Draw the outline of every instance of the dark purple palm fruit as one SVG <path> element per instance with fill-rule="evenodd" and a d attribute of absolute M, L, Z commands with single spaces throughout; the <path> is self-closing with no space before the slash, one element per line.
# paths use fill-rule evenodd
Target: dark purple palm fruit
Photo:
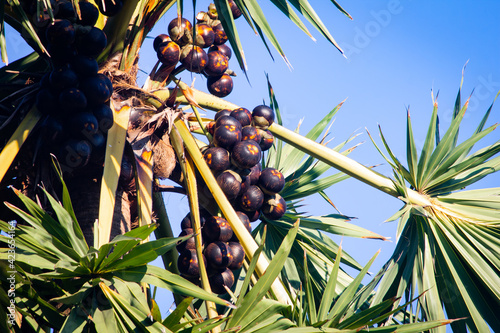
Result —
<path fill-rule="evenodd" d="M 256 211 L 260 209 L 264 201 L 264 195 L 260 188 L 255 185 L 251 185 L 241 196 L 239 202 L 241 208 L 245 211 L 249 212 Z"/>
<path fill-rule="evenodd" d="M 199 23 L 195 25 L 195 26 L 193 34 L 193 38 L 194 44 L 202 48 L 207 48 L 211 46 L 214 42 L 215 34 L 211 27 L 207 24 L 203 23 Z"/>
<path fill-rule="evenodd" d="M 41 136 L 45 141 L 50 143 L 55 144 L 59 143 L 64 137 L 66 132 L 65 130 L 63 121 L 58 117 L 53 116 L 49 116 L 42 122 L 41 129 Z M 47 145 L 52 152 L 52 145 Z"/>
<path fill-rule="evenodd" d="M 112 92 L 109 87 L 109 80 L 103 75 L 96 75 L 98 76 L 90 77 L 85 79 L 81 82 L 79 87 L 83 92 L 87 98 L 88 105 L 92 107 L 108 102 L 111 96 Z"/>
<path fill-rule="evenodd" d="M 234 1 L 235 0 L 228 0 L 228 5 L 229 3 L 232 14 L 234 20 L 235 19 L 239 18 L 242 14 L 241 10 L 238 7 Z"/>
<path fill-rule="evenodd" d="M 207 80 L 207 87 L 210 93 L 216 96 L 221 98 L 225 97 L 231 93 L 233 88 L 233 82 L 231 76 L 224 74 L 220 76 L 209 76 Z"/>
<path fill-rule="evenodd" d="M 262 169 L 262 165 L 259 163 L 257 164 L 251 168 L 250 167 L 250 172 L 248 175 L 248 176 L 250 179 L 250 184 L 252 185 L 256 185 L 258 184 Z"/>
<path fill-rule="evenodd" d="M 157 56 L 161 63 L 167 67 L 171 67 L 176 65 L 180 59 L 180 48 L 175 42 L 171 41 L 166 41 L 168 42 L 163 42 L 158 46 L 157 51 Z"/>
<path fill-rule="evenodd" d="M 97 77 L 104 82 L 107 86 L 111 94 L 113 93 L 113 85 L 110 79 L 105 75 L 101 73 L 99 73 L 98 72 Z"/>
<path fill-rule="evenodd" d="M 200 271 L 198 258 L 195 249 L 186 249 L 181 252 L 178 258 L 177 265 L 180 273 L 190 277 L 194 277 L 199 276 Z M 206 261 L 206 259 L 203 255 L 203 260 Z"/>
<path fill-rule="evenodd" d="M 245 211 L 245 213 L 248 217 L 250 221 L 250 222 L 254 222 L 258 220 L 259 219 L 261 214 L 259 209 L 254 211 Z"/>
<path fill-rule="evenodd" d="M 169 23 L 168 28 L 168 33 L 172 41 L 176 42 L 181 47 L 185 45 L 193 43 L 192 32 L 192 26 L 191 22 L 184 18 L 175 18 Z"/>
<path fill-rule="evenodd" d="M 208 53 L 208 59 L 207 64 L 204 69 L 204 71 L 207 75 L 212 76 L 219 76 L 225 73 L 225 72 L 228 68 L 228 61 L 227 57 L 220 52 L 216 51 L 213 51 Z"/>
<path fill-rule="evenodd" d="M 90 159 L 90 161 L 101 165 L 104 160 L 106 149 L 106 138 L 102 132 L 98 131 L 96 133 L 90 134 L 86 136 L 87 139 L 90 143 L 92 147 L 92 151 Z"/>
<path fill-rule="evenodd" d="M 52 93 L 50 89 L 46 88 L 42 88 L 36 95 L 36 100 L 35 104 L 38 110 L 44 114 L 55 114 L 62 109 L 58 105 L 56 96 Z"/>
<path fill-rule="evenodd" d="M 227 109 L 223 109 L 219 111 L 215 114 L 214 119 L 214 121 L 217 121 L 219 117 L 224 116 L 230 116 L 231 110 Z"/>
<path fill-rule="evenodd" d="M 241 211 L 235 211 L 236 215 L 238 216 L 240 220 L 248 231 L 250 234 L 252 230 L 252 228 L 250 222 L 250 220 L 246 213 Z M 238 238 L 234 232 L 233 231 L 233 235 L 229 242 L 239 242 Z"/>
<path fill-rule="evenodd" d="M 59 46 L 66 46 L 73 43 L 75 41 L 75 37 L 76 33 L 73 24 L 69 20 L 65 19 L 56 19 L 53 23 L 47 27 L 46 32 L 46 37 L 48 42 L 54 45 Z"/>
<path fill-rule="evenodd" d="M 230 240 L 233 235 L 233 231 L 230 225 L 227 220 L 222 217 L 216 216 L 212 216 L 207 218 L 205 224 L 203 228 L 203 234 L 206 239 L 210 242 L 217 241 L 226 242 Z"/>
<path fill-rule="evenodd" d="M 227 292 L 224 286 L 225 286 L 229 289 L 233 286 L 234 282 L 234 275 L 230 269 L 227 268 L 223 271 L 214 273 L 214 274 L 209 277 L 209 281 L 212 292 L 216 293 L 217 294 L 223 294 L 227 293 Z"/>
<path fill-rule="evenodd" d="M 245 141 L 241 141 L 235 144 L 232 150 L 231 155 L 231 163 L 235 166 L 240 169 L 248 169 L 254 166 L 260 162 L 262 155 L 261 148 L 257 143 L 252 140 L 247 140 Z"/>
<path fill-rule="evenodd" d="M 281 218 L 285 214 L 287 207 L 286 202 L 280 195 L 276 193 L 277 194 L 267 195 L 266 194 L 265 199 L 261 209 L 263 215 L 267 218 L 273 220 L 277 220 Z"/>
<path fill-rule="evenodd" d="M 245 252 L 242 245 L 238 242 L 229 242 L 228 244 L 230 252 L 232 259 L 231 264 L 227 267 L 231 270 L 236 270 L 241 268 L 243 264 L 245 257 Z"/>
<path fill-rule="evenodd" d="M 206 65 L 208 60 L 208 56 L 204 50 L 198 46 L 194 45 L 187 45 L 182 48 L 180 58 L 181 62 L 187 70 L 193 72 L 198 73 L 202 72 Z"/>
<path fill-rule="evenodd" d="M 210 243 L 205 247 L 204 254 L 206 258 L 209 265 L 214 268 L 219 269 L 223 269 L 227 267 L 231 264 L 231 257 L 229 253 L 228 243 L 220 241 L 216 241 L 211 243 Z"/>
<path fill-rule="evenodd" d="M 71 87 L 73 88 L 68 88 L 63 90 L 59 95 L 58 100 L 60 107 L 69 111 L 70 112 L 76 112 L 84 110 L 87 106 L 87 99 L 85 95 L 82 91 L 77 88 Z"/>
<path fill-rule="evenodd" d="M 73 137 L 77 137 L 86 138 L 86 136 L 96 133 L 98 130 L 98 122 L 95 116 L 90 112 L 78 112 L 70 116 L 68 123 L 68 127 L 70 132 Z"/>
<path fill-rule="evenodd" d="M 274 122 L 275 114 L 274 116 L 274 112 L 272 109 L 265 105 L 260 105 L 256 107 L 255 107 L 252 112 L 253 122 L 253 126 L 265 130 Z"/>
<path fill-rule="evenodd" d="M 217 126 L 217 124 L 214 133 L 213 138 L 213 142 L 215 146 L 225 148 L 223 149 L 231 150 L 241 139 L 241 130 L 237 126 L 233 125 L 223 125 Z"/>
<path fill-rule="evenodd" d="M 255 141 L 256 143 L 260 144 L 262 138 L 260 134 L 259 130 L 252 126 L 246 126 L 242 128 L 242 141 L 251 140 Z"/>
<path fill-rule="evenodd" d="M 99 130 L 105 133 L 113 126 L 114 122 L 114 115 L 112 109 L 106 104 L 101 104 L 91 109 L 98 122 L 98 124 Z"/>
<path fill-rule="evenodd" d="M 71 138 L 64 142 L 58 155 L 59 157 L 59 162 L 67 167 L 72 168 L 79 168 L 84 166 L 88 163 L 91 153 L 92 149 L 90 144 L 88 141 Z"/>
<path fill-rule="evenodd" d="M 285 178 L 281 172 L 274 168 L 264 168 L 261 172 L 258 183 L 259 186 L 265 194 L 270 194 L 279 193 L 283 188 L 285 184 Z"/>
<path fill-rule="evenodd" d="M 232 54 L 231 48 L 227 45 L 226 44 L 222 44 L 220 45 L 215 45 L 211 46 L 208 50 L 208 52 L 217 51 L 218 51 L 225 55 L 228 59 L 228 60 L 231 58 Z"/>
<path fill-rule="evenodd" d="M 193 228 L 195 226 L 194 225 L 191 220 L 191 213 L 187 213 L 187 214 L 181 221 L 180 225 L 181 229 Z M 208 212 L 203 209 L 199 211 L 200 217 L 200 227 L 203 227 L 206 220 L 206 218 L 212 217 L 211 216 Z"/>
<path fill-rule="evenodd" d="M 236 109 L 235 109 L 231 112 L 230 116 L 231 116 L 239 121 L 243 127 L 251 125 L 252 121 L 252 115 L 248 109 L 241 107 Z"/>
<path fill-rule="evenodd" d="M 100 29 L 96 27 L 92 27 L 89 31 L 79 36 L 76 44 L 79 54 L 85 55 L 90 57 L 97 58 L 102 51 L 106 48 L 107 44 L 107 38 L 105 33 Z"/>
<path fill-rule="evenodd" d="M 231 170 L 225 170 L 217 176 L 216 180 L 219 186 L 226 196 L 228 200 L 232 200 L 236 198 L 239 194 L 241 190 L 241 182 L 242 180 L 239 174 Z"/>
<path fill-rule="evenodd" d="M 228 37 L 225 32 L 221 23 L 219 20 L 214 20 L 211 24 L 212 29 L 215 35 L 213 44 L 218 45 L 220 45 L 226 43 L 228 39 Z"/>
<path fill-rule="evenodd" d="M 176 245 L 176 248 L 179 253 L 181 253 L 186 249 L 196 249 L 195 238 L 196 237 L 191 237 L 186 240 L 181 242 Z M 183 237 L 189 235 L 193 235 L 193 229 L 191 228 L 184 228 L 186 229 L 182 229 L 178 237 Z"/>
<path fill-rule="evenodd" d="M 68 66 L 63 66 L 52 71 L 49 76 L 50 88 L 54 93 L 58 93 L 67 88 L 73 87 L 77 87 L 79 82 L 77 74 Z"/>
<path fill-rule="evenodd" d="M 76 16 L 75 11 L 73 5 L 71 1 L 59 1 L 57 2 L 55 18 L 58 19 L 66 19 L 72 22 L 75 22 Z"/>
<path fill-rule="evenodd" d="M 96 23 L 98 19 L 99 15 L 99 11 L 97 7 L 93 4 L 87 1 L 79 1 L 79 5 L 81 14 L 81 18 L 77 17 L 77 21 L 76 22 L 81 25 L 88 26 L 94 26 Z"/>
<path fill-rule="evenodd" d="M 229 115 L 223 115 L 216 117 L 217 119 L 216 118 L 215 128 L 219 127 L 223 125 L 229 125 L 234 126 L 241 130 L 242 129 L 242 125 L 241 124 L 238 120 L 234 118 Z"/>
<path fill-rule="evenodd" d="M 100 12 L 104 15 L 110 17 L 117 15 L 121 10 L 123 6 L 123 1 L 121 0 L 98 0 L 97 3 Z"/>
<path fill-rule="evenodd" d="M 223 171 L 229 168 L 231 164 L 230 161 L 230 156 L 229 152 L 225 149 L 221 147 L 210 147 L 203 154 L 205 161 L 209 167 L 213 172 L 218 172 Z"/>
<path fill-rule="evenodd" d="M 71 62 L 71 67 L 80 78 L 93 76 L 97 75 L 98 71 L 98 64 L 95 58 L 79 54 L 74 57 Z"/>
<path fill-rule="evenodd" d="M 158 52 L 158 49 L 161 43 L 168 42 L 172 41 L 170 37 L 166 34 L 161 34 L 156 37 L 155 38 L 153 42 L 153 48 L 155 52 Z"/>
<path fill-rule="evenodd" d="M 272 147 L 274 142 L 274 137 L 272 133 L 268 130 L 260 130 L 261 138 L 261 140 L 259 144 L 261 148 L 262 151 L 266 151 Z"/>

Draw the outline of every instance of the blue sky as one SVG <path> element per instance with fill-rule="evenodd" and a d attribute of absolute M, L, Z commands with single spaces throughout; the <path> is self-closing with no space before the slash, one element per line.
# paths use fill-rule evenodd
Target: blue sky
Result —
<path fill-rule="evenodd" d="M 364 143 L 349 156 L 362 164 L 377 165 L 376 171 L 391 177 L 392 172 L 369 140 L 366 129 L 378 140 L 378 125 L 380 125 L 394 152 L 400 159 L 405 160 L 406 108 L 410 110 L 417 145 L 424 140 L 432 109 L 431 90 L 438 96 L 441 131 L 445 130 L 450 123 L 452 109 L 460 83 L 463 67 L 467 62 L 462 93 L 464 101 L 474 90 L 463 124 L 462 139 L 473 131 L 500 89 L 500 2 L 492 0 L 479 2 L 467 1 L 412 1 L 398 0 L 380 1 L 356 0 L 339 2 L 353 17 L 352 22 L 342 14 L 328 1 L 310 0 L 325 24 L 346 53 L 346 59 L 314 29 L 308 25 L 317 42 L 313 41 L 291 23 L 269 2 L 260 2 L 293 68 L 289 69 L 273 49 L 274 62 L 256 35 L 248 27 L 242 18 L 237 22 L 248 65 L 248 81 L 239 69 L 235 59 L 230 60 L 230 67 L 239 74 L 234 80 L 234 90 L 226 99 L 250 109 L 268 99 L 266 72 L 274 88 L 286 128 L 294 128 L 302 118 L 301 133 L 305 133 L 336 105 L 347 98 L 337 116 L 331 129 L 332 147 L 355 133 L 361 134 L 353 143 Z M 352 222 L 395 240 L 396 223 L 382 223 L 402 206 L 402 202 L 350 178 L 326 191 L 343 214 L 356 217 Z M 364 265 L 378 249 L 383 250 L 370 271 L 376 272 L 392 254 L 395 243 L 334 237 L 335 242 L 342 242 L 345 250 Z M 187 212 L 187 199 L 177 194 L 166 194 L 165 198 L 174 228 Z M 152 38 L 145 41 L 139 64 L 141 70 L 149 73 L 157 60 L 152 48 Z M 327 214 L 335 212 L 321 199 L 306 200 L 306 209 L 314 215 Z M 8 31 L 7 38 L 11 61 L 23 53 L 22 40 Z M 175 9 L 165 15 L 149 36 L 153 37 L 165 32 L 169 21 L 175 17 Z M 480 187 L 500 187 L 500 175 L 496 174 L 479 183 Z M 184 79 L 189 82 L 195 77 L 195 88 L 205 90 L 205 79 L 199 76 L 183 75 Z M 500 139 L 497 129 L 476 146 L 480 148 Z M 488 120 L 488 126 L 500 121 L 500 100 Z M 205 10 L 209 2 L 198 1 L 196 11 Z M 161 292 L 162 301 L 169 307 L 168 294 Z M 144 81 L 144 74 L 140 74 L 138 82 Z M 185 10 L 188 19 L 193 12 Z"/>

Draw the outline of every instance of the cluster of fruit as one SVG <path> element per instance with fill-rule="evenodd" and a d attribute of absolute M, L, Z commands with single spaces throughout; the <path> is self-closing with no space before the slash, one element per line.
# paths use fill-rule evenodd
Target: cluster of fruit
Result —
<path fill-rule="evenodd" d="M 234 110 L 222 110 L 218 112 L 211 123 L 207 126 L 213 142 L 203 151 L 204 159 L 216 178 L 218 184 L 235 209 L 238 216 L 249 232 L 251 232 L 251 222 L 255 221 L 262 215 L 269 219 L 279 219 L 286 212 L 286 202 L 278 193 L 284 188 L 285 180 L 281 172 L 273 168 L 261 169 L 262 151 L 268 150 L 273 144 L 273 136 L 266 128 L 274 122 L 274 112 L 267 106 L 261 105 L 254 108 L 252 112 L 245 108 L 238 108 Z M 207 265 L 210 284 L 213 292 L 221 294 L 234 284 L 234 271 L 242 266 L 245 254 L 243 249 L 229 224 L 224 218 L 202 213 L 202 232 L 204 261 Z M 182 275 L 194 282 L 199 282 L 199 267 L 195 247 L 195 242 L 193 238 L 178 245 L 179 256 L 178 267 Z M 181 222 L 181 236 L 193 234 L 191 221 L 188 214 Z"/>
<path fill-rule="evenodd" d="M 40 89 L 36 97 L 36 106 L 46 117 L 43 123 L 42 128 L 44 139 L 48 141 L 48 146 L 58 157 L 62 165 L 73 169 L 83 167 L 91 160 L 102 161 L 104 154 L 107 130 L 113 125 L 113 113 L 109 105 L 109 101 L 113 91 L 113 85 L 108 77 L 98 72 L 97 56 L 103 51 L 107 44 L 106 34 L 100 29 L 94 26 L 99 16 L 99 9 L 91 3 L 86 1 L 79 1 L 80 16 L 77 15 L 71 1 L 57 1 L 54 7 L 55 19 L 52 23 L 48 18 L 46 24 L 39 27 L 38 34 L 51 56 L 52 70 L 44 75 L 40 82 Z"/>
<path fill-rule="evenodd" d="M 168 34 L 161 34 L 156 37 L 153 43 L 154 50 L 157 54 L 158 59 L 165 67 L 170 68 L 176 65 L 180 61 L 183 67 L 189 71 L 206 75 L 207 79 L 207 87 L 210 93 L 219 97 L 224 97 L 231 93 L 233 86 L 233 82 L 231 76 L 232 72 L 228 68 L 228 63 L 232 53 L 230 47 L 226 43 L 228 38 L 218 17 L 214 4 L 210 4 L 208 12 L 201 12 L 196 16 L 197 24 L 193 27 L 190 21 L 184 18 L 176 18 L 171 21 L 168 26 Z M 234 18 L 240 17 L 241 13 L 232 0 L 230 2 Z"/>

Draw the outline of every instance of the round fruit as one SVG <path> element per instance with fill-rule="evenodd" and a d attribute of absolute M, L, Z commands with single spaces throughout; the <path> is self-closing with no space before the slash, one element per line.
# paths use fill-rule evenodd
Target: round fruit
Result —
<path fill-rule="evenodd" d="M 206 65 L 208 60 L 208 56 L 204 50 L 198 46 L 192 45 L 187 45 L 182 48 L 180 60 L 187 70 L 193 72 L 198 73 L 202 72 Z"/>
<path fill-rule="evenodd" d="M 204 254 L 206 258 L 208 263 L 213 267 L 217 269 L 227 268 L 231 263 L 231 257 L 229 254 L 229 249 L 227 243 L 219 241 L 217 241 L 208 244 L 204 251 Z"/>
<path fill-rule="evenodd" d="M 216 127 L 213 136 L 213 142 L 217 147 L 221 147 L 226 149 L 231 150 L 236 143 L 240 142 L 241 138 L 241 130 L 237 126 L 233 125 L 223 125 Z"/>
<path fill-rule="evenodd" d="M 96 132 L 87 137 L 88 141 L 91 143 L 92 147 L 92 153 L 90 159 L 92 161 L 96 163 L 98 163 L 102 162 L 105 156 L 106 144 L 106 137 L 99 131 Z"/>
<path fill-rule="evenodd" d="M 219 45 L 224 44 L 228 39 L 227 35 L 226 34 L 220 21 L 219 20 L 212 22 L 212 31 L 213 29 L 215 35 L 214 40 L 214 44 Z"/>
<path fill-rule="evenodd" d="M 67 88 L 74 87 L 78 86 L 78 78 L 76 73 L 71 69 L 67 66 L 63 66 L 63 67 L 53 70 L 50 74 L 49 80 L 51 89 L 55 92 L 59 92 Z"/>
<path fill-rule="evenodd" d="M 254 222 L 258 220 L 260 217 L 260 210 L 257 210 L 253 211 L 245 212 L 245 213 L 248 217 L 250 221 L 250 222 Z"/>
<path fill-rule="evenodd" d="M 257 185 L 251 185 L 242 195 L 240 198 L 240 204 L 241 208 L 248 212 L 256 211 L 260 209 L 264 201 L 264 194 Z"/>
<path fill-rule="evenodd" d="M 105 83 L 109 90 L 112 95 L 113 92 L 113 86 L 111 80 L 105 75 L 101 73 L 99 73 L 98 72 L 97 77 Z"/>
<path fill-rule="evenodd" d="M 121 0 L 98 0 L 97 3 L 99 7 L 99 11 L 104 15 L 109 17 L 114 16 L 120 12 L 123 6 L 123 1 Z"/>
<path fill-rule="evenodd" d="M 250 169 L 250 173 L 246 176 L 250 178 L 250 184 L 252 185 L 256 185 L 258 184 L 262 169 L 262 167 L 260 163 L 257 164 L 251 168 Z"/>
<path fill-rule="evenodd" d="M 176 248 L 179 253 L 183 252 L 186 249 L 196 249 L 195 238 L 196 237 L 191 237 L 184 241 L 183 241 L 176 245 Z M 193 229 L 189 228 L 185 228 L 187 229 L 182 229 L 182 230 L 178 237 L 182 237 L 193 234 Z"/>
<path fill-rule="evenodd" d="M 232 111 L 230 115 L 231 116 L 239 121 L 244 128 L 244 126 L 248 126 L 251 124 L 252 120 L 252 115 L 248 109 L 240 107 Z"/>
<path fill-rule="evenodd" d="M 92 109 L 92 112 L 96 118 L 98 122 L 98 124 L 99 130 L 105 133 L 113 126 L 114 121 L 114 117 L 112 109 L 106 104 L 101 104 Z"/>
<path fill-rule="evenodd" d="M 285 178 L 281 172 L 274 168 L 266 168 L 261 171 L 261 175 L 260 175 L 258 184 L 264 193 L 269 194 L 279 193 L 283 188 L 285 184 Z"/>
<path fill-rule="evenodd" d="M 43 139 L 51 143 L 56 143 L 60 142 L 63 137 L 65 132 L 64 129 L 64 125 L 61 120 L 57 118 L 52 116 L 48 116 L 43 122 L 41 126 L 41 131 Z"/>
<path fill-rule="evenodd" d="M 219 186 L 226 196 L 228 200 L 232 200 L 237 197 L 241 190 L 241 177 L 235 172 L 231 170 L 226 170 L 218 175 L 216 179 Z"/>
<path fill-rule="evenodd" d="M 98 19 L 99 15 L 99 11 L 97 7 L 93 4 L 89 2 L 85 1 L 80 1 L 79 4 L 81 15 L 81 19 L 77 19 L 77 23 L 88 26 L 94 26 Z"/>
<path fill-rule="evenodd" d="M 226 149 L 219 147 L 209 147 L 204 153 L 204 158 L 207 164 L 211 170 L 216 172 L 219 171 L 223 171 L 229 168 L 231 166 L 229 153 Z"/>
<path fill-rule="evenodd" d="M 232 270 L 236 270 L 242 267 L 245 257 L 245 253 L 243 247 L 240 243 L 236 242 L 229 242 L 228 244 L 231 257 L 232 257 L 231 264 L 227 267 Z"/>
<path fill-rule="evenodd" d="M 259 133 L 261 134 L 261 140 L 259 144 L 261 148 L 262 151 L 265 151 L 269 149 L 273 146 L 274 141 L 274 137 L 270 131 L 268 130 L 263 130 Z"/>
<path fill-rule="evenodd" d="M 228 59 L 228 60 L 231 58 L 232 54 L 231 48 L 225 44 L 220 44 L 222 45 L 215 45 L 211 46 L 208 50 L 208 52 L 217 51 L 218 51 L 225 55 Z"/>
<path fill-rule="evenodd" d="M 261 139 L 262 139 L 260 134 L 259 130 L 252 126 L 246 126 L 242 128 L 242 141 L 251 140 L 255 141 L 256 143 L 260 143 Z"/>
<path fill-rule="evenodd" d="M 56 19 L 53 24 L 49 25 L 46 30 L 46 37 L 48 42 L 55 45 L 68 45 L 74 42 L 75 38 L 75 31 L 74 27 L 70 21 L 66 19 Z"/>
<path fill-rule="evenodd" d="M 191 219 L 191 213 L 188 213 L 181 221 L 180 225 L 181 229 L 193 228 L 193 225 Z M 206 220 L 206 218 L 211 217 L 203 208 L 199 213 L 200 215 L 200 221 L 201 227 L 203 227 Z"/>
<path fill-rule="evenodd" d="M 234 282 L 234 275 L 230 269 L 225 269 L 224 271 L 215 273 L 209 277 L 209 281 L 212 292 L 216 293 L 217 294 L 224 294 L 227 292 L 224 286 L 225 286 L 230 289 L 233 286 Z"/>
<path fill-rule="evenodd" d="M 102 76 L 98 75 L 96 76 L 87 78 L 82 81 L 80 85 L 80 89 L 84 92 L 85 96 L 87 96 L 88 106 L 97 106 L 104 103 L 108 102 L 111 96 L 112 92 L 109 88 L 108 82 Z"/>
<path fill-rule="evenodd" d="M 224 115 L 217 117 L 215 125 L 215 128 L 225 125 L 235 126 L 237 128 L 241 130 L 242 128 L 242 126 L 240 122 L 234 118 L 229 115 L 226 116 Z"/>
<path fill-rule="evenodd" d="M 253 125 L 256 127 L 264 130 L 268 128 L 274 121 L 275 116 L 273 110 L 267 106 L 263 105 L 258 105 L 260 106 L 255 107 L 252 112 L 253 120 Z"/>
<path fill-rule="evenodd" d="M 203 23 L 200 23 L 195 25 L 194 33 L 193 34 L 194 40 L 194 44 L 202 48 L 206 48 L 210 46 L 214 43 L 215 34 L 211 27 L 207 24 Z"/>
<path fill-rule="evenodd" d="M 74 22 L 75 18 L 75 11 L 73 5 L 71 1 L 59 1 L 57 4 L 57 13 L 54 18 L 61 19 L 66 19 L 71 21 Z"/>
<path fill-rule="evenodd" d="M 218 51 L 213 51 L 208 53 L 208 59 L 207 64 L 204 69 L 204 71 L 207 75 L 212 76 L 220 76 L 225 73 L 228 67 L 228 58 L 220 52 Z"/>
<path fill-rule="evenodd" d="M 183 46 L 193 41 L 192 36 L 192 26 L 191 22 L 184 18 L 175 18 L 169 23 L 168 28 L 168 33 L 171 39 L 175 42 L 181 46 Z"/>
<path fill-rule="evenodd" d="M 178 258 L 177 265 L 180 273 L 184 274 L 191 277 L 199 276 L 199 264 L 198 259 L 196 254 L 196 250 L 192 249 L 186 249 L 181 252 Z M 203 256 L 203 260 L 206 261 L 206 260 Z"/>
<path fill-rule="evenodd" d="M 35 104 L 38 110 L 43 113 L 46 114 L 56 114 L 59 109 L 57 104 L 57 100 L 50 90 L 51 89 L 44 88 L 39 91 L 36 96 L 36 100 Z"/>
<path fill-rule="evenodd" d="M 154 39 L 153 43 L 153 47 L 156 53 L 157 51 L 158 53 L 158 49 L 161 43 L 172 41 L 171 40 L 171 38 L 166 34 L 160 34 Z"/>
<path fill-rule="evenodd" d="M 231 157 L 231 163 L 240 169 L 248 169 L 254 166 L 260 162 L 262 155 L 260 146 L 255 142 L 251 140 L 247 140 L 245 141 L 241 141 L 235 144 L 232 150 Z"/>
<path fill-rule="evenodd" d="M 88 112 L 77 112 L 76 114 L 72 115 L 69 121 L 69 128 L 71 135 L 75 136 L 79 136 L 85 138 L 91 134 L 97 133 L 98 129 L 98 123 L 96 117 L 92 113 Z"/>
<path fill-rule="evenodd" d="M 97 75 L 98 71 L 98 64 L 95 58 L 79 54 L 75 56 L 72 60 L 71 67 L 79 77 L 83 78 L 84 77 L 88 77 Z"/>
<path fill-rule="evenodd" d="M 85 55 L 96 58 L 105 48 L 107 44 L 107 38 L 105 33 L 100 29 L 96 27 L 92 27 L 88 32 L 81 36 L 78 40 L 77 47 L 79 54 Z"/>
<path fill-rule="evenodd" d="M 210 134 L 211 135 L 213 136 L 215 128 L 215 121 L 212 121 L 206 124 L 206 129 Z"/>
<path fill-rule="evenodd" d="M 167 67 L 175 66 L 178 62 L 180 58 L 180 47 L 176 43 L 172 41 L 163 42 L 158 46 L 157 51 L 157 56 L 161 63 Z"/>
<path fill-rule="evenodd" d="M 277 220 L 281 218 L 285 214 L 287 207 L 285 200 L 278 194 L 274 194 L 267 196 L 266 194 L 265 200 L 262 206 L 262 212 L 265 217 L 272 220 Z"/>
<path fill-rule="evenodd" d="M 85 166 L 88 162 L 91 154 L 92 149 L 90 143 L 85 140 L 70 139 L 64 143 L 59 154 L 60 158 L 60 162 L 68 167 L 73 168 L 77 168 Z"/>
<path fill-rule="evenodd" d="M 217 121 L 219 117 L 224 116 L 230 116 L 231 110 L 227 109 L 223 109 L 219 111 L 215 114 L 214 119 L 214 121 Z"/>
<path fill-rule="evenodd" d="M 250 222 L 250 220 L 246 213 L 241 211 L 236 211 L 236 213 L 240 220 L 248 231 L 250 234 L 252 230 L 252 228 Z M 233 231 L 233 235 L 229 242 L 239 242 L 238 238 L 234 232 Z"/>
<path fill-rule="evenodd" d="M 228 5 L 229 3 L 232 14 L 233 18 L 235 19 L 239 18 L 242 14 L 241 10 L 239 9 L 234 1 L 235 0 L 228 0 Z"/>
<path fill-rule="evenodd" d="M 212 216 L 206 220 L 203 230 L 204 236 L 206 236 L 209 241 L 217 241 L 226 242 L 230 240 L 233 235 L 233 231 L 227 220 L 221 217 L 216 216 Z"/>
<path fill-rule="evenodd" d="M 87 104 L 87 99 L 84 93 L 80 90 L 76 88 L 67 88 L 60 93 L 58 99 L 60 107 L 67 110 L 71 112 L 76 111 L 80 111 L 86 108 Z"/>
<path fill-rule="evenodd" d="M 224 74 L 220 76 L 212 76 L 208 77 L 207 82 L 207 87 L 210 93 L 218 97 L 225 97 L 230 94 L 233 88 L 233 82 L 231 77 L 227 74 Z"/>

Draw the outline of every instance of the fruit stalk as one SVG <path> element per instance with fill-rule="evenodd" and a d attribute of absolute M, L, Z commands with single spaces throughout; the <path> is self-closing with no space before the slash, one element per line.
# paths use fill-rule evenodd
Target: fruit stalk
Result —
<path fill-rule="evenodd" d="M 306 138 L 299 134 L 285 128 L 275 123 L 268 128 L 276 137 L 289 144 L 326 163 L 345 173 L 350 176 L 359 180 L 386 193 L 397 198 L 401 198 L 401 194 L 397 189 L 395 185 L 391 179 L 380 174 L 347 157 L 312 140 Z M 407 187 L 406 192 L 406 198 L 413 204 L 424 207 L 433 205 L 427 197 Z"/>

